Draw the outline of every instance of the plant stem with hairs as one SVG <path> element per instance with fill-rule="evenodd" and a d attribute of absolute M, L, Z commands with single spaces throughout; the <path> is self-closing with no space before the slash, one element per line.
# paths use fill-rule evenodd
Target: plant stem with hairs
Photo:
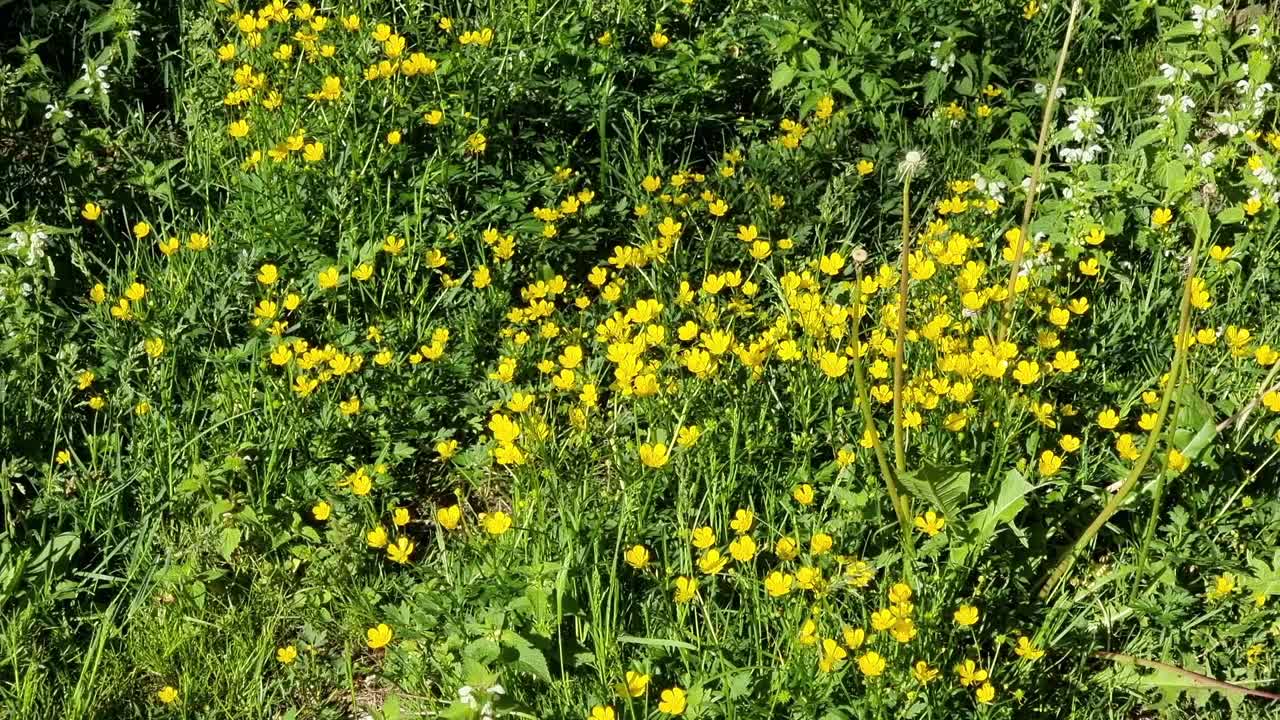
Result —
<path fill-rule="evenodd" d="M 893 418 L 895 470 L 899 477 L 906 471 L 904 412 L 903 406 L 906 324 L 909 277 L 908 267 L 910 248 L 910 194 L 911 172 L 903 174 L 902 203 L 902 232 L 899 268 L 899 287 L 898 291 L 894 357 Z"/>
<path fill-rule="evenodd" d="M 860 342 L 860 324 L 861 316 L 859 299 L 859 307 L 855 314 L 852 336 L 853 350 L 853 369 L 858 402 L 866 429 L 870 436 L 874 454 L 902 532 L 903 541 L 904 558 L 909 561 L 914 557 L 914 539 L 911 533 L 910 516 L 899 488 L 875 423 L 862 364 L 862 346 Z M 857 263 L 855 267 L 856 281 L 860 289 L 862 281 L 861 263 Z"/>
<path fill-rule="evenodd" d="M 1131 605 L 1139 590 L 1143 579 L 1150 547 L 1159 519 L 1165 487 L 1171 474 L 1169 469 L 1165 468 L 1157 477 L 1153 492 L 1152 505 L 1141 544 L 1127 604 Z M 1166 447 L 1173 447 L 1175 433 L 1182 400 L 1181 394 L 1178 392 L 1171 415 L 1171 419 L 1165 438 Z M 1189 325 L 1185 332 L 1190 335 Z M 1183 378 L 1186 375 L 1184 367 Z"/>
<path fill-rule="evenodd" d="M 1040 130 L 1022 213 L 1019 238 L 1014 250 L 1014 256 L 1006 289 L 1006 295 L 1000 317 L 998 341 L 1003 342 L 1007 337 L 1012 321 L 1014 307 L 1013 303 L 1018 275 L 1022 264 L 1028 239 L 1029 227 L 1039 184 L 1043 162 L 1057 103 L 1057 95 L 1081 6 L 1081 0 L 1073 0 L 1070 10 L 1067 27 L 1058 56 L 1054 78 L 1047 91 Z"/>

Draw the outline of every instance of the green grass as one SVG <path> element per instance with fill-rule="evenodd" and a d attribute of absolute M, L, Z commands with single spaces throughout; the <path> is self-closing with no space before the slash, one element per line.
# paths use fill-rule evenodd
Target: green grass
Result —
<path fill-rule="evenodd" d="M 1004 3 L 497 3 L 320 5 L 334 57 L 305 59 L 296 18 L 254 48 L 229 17 L 235 4 L 188 1 L 135 17 L 130 7 L 63 0 L 13 10 L 23 37 L 49 43 L 5 56 L 0 82 L 0 164 L 0 225 L 51 238 L 37 263 L 5 249 L 0 284 L 0 718 L 480 718 L 458 693 L 503 685 L 497 717 L 580 718 L 607 704 L 622 718 L 664 717 L 662 690 L 687 691 L 685 716 L 715 718 L 1269 717 L 1276 703 L 1240 689 L 1275 690 L 1280 516 L 1273 473 L 1280 419 L 1264 400 L 1240 426 L 1211 432 L 1277 382 L 1261 349 L 1279 346 L 1276 206 L 1240 210 L 1260 181 L 1245 163 L 1251 155 L 1273 170 L 1280 149 L 1265 113 L 1253 138 L 1212 136 L 1205 113 L 1233 101 L 1237 64 L 1266 65 L 1233 38 L 1179 34 L 1186 10 L 1086 6 L 1068 64 L 1067 90 L 1055 129 L 1087 97 L 1106 98 L 1103 159 L 1082 169 L 1062 164 L 1057 135 L 1031 228 L 1037 239 L 1010 336 L 1019 354 L 996 372 L 966 374 L 955 362 L 987 363 L 1010 270 L 1003 233 L 1017 225 L 1044 101 L 1032 88 L 1050 79 L 1069 6 L 1049 4 L 1031 19 Z M 934 266 L 910 281 L 905 405 L 921 419 L 907 434 L 907 472 L 891 472 L 917 514 L 943 514 L 945 533 L 901 532 L 865 427 L 853 374 L 867 374 L 875 427 L 892 453 L 891 377 L 902 204 L 898 162 L 912 149 L 928 157 L 910 192 L 912 242 Z M 1140 427 L 1168 369 L 1191 246 L 1234 246 L 1229 259 L 1199 259 L 1213 303 L 1191 313 L 1192 330 L 1215 329 L 1215 343 L 1193 349 L 1162 432 Z M 1066 583 L 1042 599 L 1037 585 L 1133 465 L 1115 446 L 1119 431 L 1157 447 L 1131 498 L 1079 558 Z M 1152 144 L 1160 62 L 1224 60 L 1179 88 L 1198 102 Z M 365 68 L 386 52 L 370 35 L 381 21 L 440 64 L 435 74 L 364 80 Z M 756 552 L 709 573 L 693 530 L 707 526 L 724 556 L 752 537 Z M 67 96 L 84 62 L 111 63 L 109 94 Z M 900 582 L 911 590 L 910 624 L 875 630 Z M 225 104 L 243 62 L 265 73 L 249 104 Z M 1212 688 L 1184 672 L 1128 668 L 1098 651 L 1164 663 L 1234 684 Z M 986 192 L 954 185 L 976 174 L 1006 182 L 1003 201 L 985 212 Z M 368 542 L 374 528 L 415 544 L 406 564 Z M 967 659 L 990 671 L 991 704 L 955 668 Z M 934 40 L 955 42 L 956 67 L 944 76 L 929 64 Z M 136 281 L 147 289 L 125 320 L 110 311 Z M 616 690 L 628 670 L 653 677 L 635 698 Z M 764 258 L 736 236 L 748 224 L 770 243 Z M 343 78 L 337 100 L 309 99 L 328 75 Z M 1183 142 L 1218 153 L 1207 168 L 1183 157 Z M 642 445 L 671 446 L 669 462 L 647 467 Z M 1239 354 L 1226 348 L 1228 326 L 1252 331 Z M 366 632 L 384 623 L 394 631 L 387 647 L 371 647 Z M 1051 312 L 1084 298 L 1089 308 L 1056 325 Z M 676 602 L 677 577 L 699 581 L 693 601 Z M 785 118 L 807 127 L 799 147 L 787 148 Z M 459 44 L 460 34 L 490 27 L 491 45 Z M 1056 352 L 1076 350 L 1079 369 L 1052 370 Z M 672 245 L 658 243 L 666 215 L 683 224 Z M 1025 358 L 1041 362 L 1036 382 L 1013 379 Z M 275 161 L 267 153 L 302 128 L 302 142 Z M 1104 407 L 1125 416 L 1114 433 L 1094 421 Z M 1165 471 L 1170 448 L 1192 458 L 1185 472 Z M 767 577 L 790 576 L 791 592 L 771 597 Z M 457 503 L 462 524 L 451 530 L 436 513 Z M 1168 230 L 1152 228 L 1155 207 L 1174 209 Z M 980 609 L 972 627 L 953 619 L 961 604 Z M 44 119 L 47 102 L 74 110 L 68 120 Z M 740 508 L 755 513 L 748 532 L 730 526 Z M 514 520 L 502 534 L 485 529 L 499 511 Z M 887 661 L 883 676 L 866 672 L 872 649 Z M 912 673 L 917 660 L 940 673 L 926 684 Z M 970 207 L 948 215 L 938 204 L 956 195 Z M 1043 469 L 1046 450 L 1066 458 L 1060 472 Z M 701 438 L 678 446 L 679 429 L 697 425 Z M 280 41 L 296 45 L 287 62 L 270 55 Z M 504 357 L 519 360 L 513 379 L 498 377 Z M 1099 247 L 1081 241 L 1097 225 L 1108 231 Z M 648 565 L 625 560 L 637 544 L 650 552 Z M 341 272 L 336 289 L 317 279 L 331 265 Z M 324 157 L 304 161 L 302 147 L 319 141 Z M 513 257 L 484 233 L 514 238 Z M 261 107 L 269 90 L 282 92 L 280 109 Z M 105 208 L 96 221 L 80 217 L 89 201 Z M 1020 637 L 1046 654 L 1015 655 Z M 884 280 L 862 297 L 857 276 Z M 405 239 L 403 252 L 383 249 L 388 234 Z M 696 373 L 695 349 L 716 362 Z M 872 580 L 845 572 L 863 560 Z M 985 302 L 965 311 L 971 285 Z"/>

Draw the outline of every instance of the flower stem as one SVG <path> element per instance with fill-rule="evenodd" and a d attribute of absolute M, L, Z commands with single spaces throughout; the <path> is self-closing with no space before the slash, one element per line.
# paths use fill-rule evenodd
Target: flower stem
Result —
<path fill-rule="evenodd" d="M 860 340 L 861 303 L 859 299 L 858 307 L 855 316 L 852 336 L 853 348 L 853 367 L 858 403 L 861 410 L 866 429 L 870 436 L 874 454 L 902 532 L 904 557 L 908 561 L 914 558 L 914 539 L 911 533 L 910 516 L 897 485 L 893 471 L 890 465 L 874 419 L 862 363 L 862 348 Z M 860 264 L 855 270 L 859 296 L 862 279 Z"/>
<path fill-rule="evenodd" d="M 1144 449 L 1116 493 L 1079 537 L 1062 551 L 1049 574 L 1041 580 L 1039 594 L 1042 599 L 1050 595 L 1071 569 L 1079 552 L 1085 547 L 1117 512 L 1132 492 L 1155 451 L 1186 361 L 1189 345 L 1187 341 L 1190 325 L 1192 287 L 1196 273 L 1198 254 L 1202 239 L 1198 233 L 1188 261 L 1181 302 L 1180 314 L 1175 341 L 1175 351 L 1154 426 L 1150 431 Z"/>
<path fill-rule="evenodd" d="M 999 342 L 1005 341 L 1012 322 L 1014 309 L 1013 303 L 1017 280 L 1028 242 L 1029 226 L 1038 190 L 1043 163 L 1057 102 L 1057 91 L 1060 86 L 1066 60 L 1075 30 L 1076 22 L 1081 6 L 1081 0 L 1073 0 L 1070 10 L 1067 27 L 1059 53 L 1054 77 L 1046 96 L 1037 146 L 1023 208 L 1018 242 L 1014 249 L 1014 256 L 1006 289 L 1006 295 L 1000 317 L 999 330 L 997 334 Z"/>
<path fill-rule="evenodd" d="M 909 281 L 908 267 L 910 248 L 910 191 L 911 173 L 906 173 L 903 179 L 902 200 L 902 235 L 899 268 L 899 284 L 897 304 L 897 318 L 895 332 L 893 407 L 893 418 L 895 469 L 898 476 L 906 472 L 904 413 L 903 407 L 906 322 Z"/>

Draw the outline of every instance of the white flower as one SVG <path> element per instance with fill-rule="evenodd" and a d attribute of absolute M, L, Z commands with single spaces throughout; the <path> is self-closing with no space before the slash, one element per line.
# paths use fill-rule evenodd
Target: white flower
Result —
<path fill-rule="evenodd" d="M 44 117 L 47 121 L 56 115 L 61 115 L 63 119 L 70 120 L 74 115 L 69 109 L 62 108 L 55 104 L 48 104 L 46 107 L 46 112 Z"/>
<path fill-rule="evenodd" d="M 469 686 L 461 686 L 458 691 L 459 701 L 473 709 L 478 708 L 478 702 L 474 696 L 474 689 Z"/>
<path fill-rule="evenodd" d="M 1190 73 L 1174 66 L 1168 63 L 1164 63 L 1159 67 L 1162 74 L 1167 80 L 1175 82 L 1182 82 L 1190 79 Z"/>
<path fill-rule="evenodd" d="M 1039 96 L 1045 96 L 1047 92 L 1047 88 L 1043 83 L 1037 82 L 1034 86 L 1034 92 Z M 1065 96 L 1066 88 L 1060 85 L 1055 92 L 1055 98 L 1060 99 Z"/>
<path fill-rule="evenodd" d="M 1207 167 L 1211 165 L 1217 157 L 1212 151 L 1206 151 L 1200 155 L 1200 162 L 1201 166 Z"/>
<path fill-rule="evenodd" d="M 942 41 L 935 41 L 932 45 L 933 52 L 931 53 L 930 62 L 931 67 L 937 68 L 941 73 L 946 74 L 954 66 L 956 59 L 954 53 L 949 53 L 945 59 L 939 58 L 937 52 L 942 46 Z"/>
<path fill-rule="evenodd" d="M 985 193 L 990 197 L 998 202 L 1003 203 L 1004 199 L 1004 190 L 1007 184 L 998 180 L 989 180 L 976 172 L 971 178 L 977 190 Z"/>
<path fill-rule="evenodd" d="M 1205 21 L 1214 19 L 1222 15 L 1223 11 L 1221 6 L 1215 6 L 1211 9 L 1207 9 L 1202 6 L 1197 4 L 1190 8 L 1192 23 L 1197 33 L 1202 32 L 1205 25 Z"/>
<path fill-rule="evenodd" d="M 10 235 L 10 243 L 5 248 L 5 252 L 22 258 L 27 265 L 32 266 L 45 256 L 45 249 L 47 242 L 48 234 L 39 228 L 29 232 L 22 230 L 15 230 Z"/>
<path fill-rule="evenodd" d="M 1239 123 L 1231 119 L 1230 113 L 1225 112 L 1210 115 L 1216 120 L 1214 127 L 1216 131 L 1229 137 L 1233 137 L 1241 133 L 1243 129 Z"/>
<path fill-rule="evenodd" d="M 1074 139 L 1078 142 L 1084 141 L 1088 136 L 1096 137 L 1104 135 L 1104 126 L 1096 120 L 1098 113 L 1096 109 L 1085 105 L 1080 105 L 1075 108 L 1068 117 L 1068 128 L 1071 132 Z"/>

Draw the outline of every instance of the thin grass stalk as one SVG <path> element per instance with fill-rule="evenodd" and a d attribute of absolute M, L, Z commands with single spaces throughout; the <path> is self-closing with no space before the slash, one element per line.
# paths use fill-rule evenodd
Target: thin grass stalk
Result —
<path fill-rule="evenodd" d="M 1153 539 L 1160 514 L 1166 485 L 1170 478 L 1170 470 L 1166 467 L 1157 477 L 1153 492 L 1152 505 L 1146 525 L 1135 568 L 1134 577 L 1127 604 L 1131 605 L 1139 590 L 1144 576 L 1151 543 Z M 1167 447 L 1173 446 L 1178 417 L 1181 409 L 1181 396 L 1180 392 L 1175 400 L 1165 442 Z M 1189 325 L 1185 332 L 1189 334 L 1190 330 Z M 1180 333 L 1179 338 L 1188 337 Z"/>
<path fill-rule="evenodd" d="M 914 557 L 914 539 L 911 533 L 910 516 L 898 486 L 874 420 L 861 357 L 860 328 L 861 312 L 855 312 L 852 336 L 853 350 L 853 369 L 858 402 L 866 428 L 870 435 L 873 451 L 902 532 L 904 556 L 909 560 Z M 860 289 L 862 281 L 861 263 L 855 266 L 856 281 Z"/>
<path fill-rule="evenodd" d="M 903 405 L 904 397 L 904 371 L 907 304 L 909 288 L 909 275 L 908 268 L 910 248 L 910 194 L 911 172 L 906 172 L 903 177 L 902 200 L 902 235 L 899 268 L 899 285 L 897 303 L 897 319 L 895 331 L 893 407 L 894 448 L 896 473 L 899 477 L 906 472 L 904 413 Z"/>
<path fill-rule="evenodd" d="M 1174 393 L 1178 386 L 1190 344 L 1186 340 L 1190 325 L 1192 284 L 1196 274 L 1198 255 L 1202 239 L 1197 235 L 1189 260 L 1183 291 L 1173 359 L 1155 423 L 1148 436 L 1146 444 L 1137 461 L 1113 497 L 1078 538 L 1064 549 L 1056 561 L 1050 573 L 1041 580 L 1039 594 L 1042 599 L 1047 597 L 1065 577 L 1073 565 L 1078 554 L 1119 510 L 1133 490 L 1154 453 L 1167 418 Z"/>
<path fill-rule="evenodd" d="M 1014 309 L 1013 303 L 1019 272 L 1023 261 L 1028 240 L 1029 226 L 1038 190 L 1043 162 L 1057 103 L 1057 96 L 1081 6 L 1081 0 L 1073 0 L 1070 10 L 1067 27 L 1058 56 L 1054 78 L 1047 92 L 1040 130 L 1022 213 L 1019 239 L 1014 251 L 1014 257 L 1006 290 L 1006 295 L 1000 317 L 998 340 L 1002 343 L 1006 338 L 1012 322 Z"/>

